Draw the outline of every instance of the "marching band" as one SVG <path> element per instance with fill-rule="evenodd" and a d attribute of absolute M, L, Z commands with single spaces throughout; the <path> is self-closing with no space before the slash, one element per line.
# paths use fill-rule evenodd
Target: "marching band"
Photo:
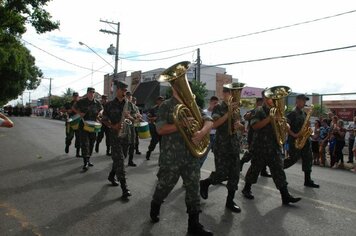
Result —
<path fill-rule="evenodd" d="M 113 186 L 121 185 L 122 193 L 121 199 L 127 200 L 131 194 L 126 181 L 124 159 L 129 154 L 128 166 L 136 166 L 133 160 L 134 147 L 138 153 L 138 138 L 144 135 L 138 135 L 138 124 L 145 123 L 145 132 L 150 132 L 151 142 L 145 158 L 150 161 L 150 155 L 157 143 L 160 143 L 158 181 L 152 199 L 149 213 L 152 223 L 159 222 L 160 207 L 181 176 L 182 177 L 186 194 L 187 213 L 189 214 L 188 225 L 188 233 L 195 235 L 213 235 L 213 233 L 203 227 L 199 222 L 200 204 L 200 197 L 207 200 L 209 185 L 214 185 L 227 180 L 227 189 L 226 208 L 235 213 L 241 212 L 241 208 L 233 201 L 238 187 L 240 172 L 240 148 L 241 134 L 245 129 L 240 112 L 240 103 L 241 93 L 244 83 L 230 83 L 223 86 L 223 100 L 214 107 L 210 116 L 206 114 L 197 106 L 190 86 L 184 73 L 190 64 L 183 61 L 171 67 L 161 75 L 160 79 L 170 83 L 173 93 L 172 98 L 165 100 L 162 96 L 158 97 L 156 106 L 150 110 L 149 119 L 149 124 L 143 120 L 139 110 L 131 99 L 132 94 L 127 91 L 128 85 L 122 81 L 114 81 L 117 88 L 115 98 L 111 101 L 101 103 L 94 97 L 95 89 L 88 87 L 86 97 L 78 100 L 78 93 L 73 93 L 73 101 L 65 106 L 67 113 L 65 150 L 67 154 L 74 135 L 76 139 L 75 145 L 77 152 L 77 157 L 83 157 L 83 171 L 87 171 L 93 164 L 90 160 L 96 140 L 95 152 L 98 152 L 100 143 L 105 133 L 107 149 L 107 155 L 111 155 L 113 161 L 112 166 L 108 179 Z M 303 161 L 303 170 L 305 174 L 305 186 L 315 188 L 320 187 L 311 180 L 311 147 L 308 134 L 302 130 L 310 127 L 309 115 L 303 110 L 307 96 L 298 94 L 296 109 L 285 115 L 284 99 L 291 91 L 287 86 L 276 86 L 263 90 L 261 95 L 263 100 L 248 116 L 250 133 L 248 151 L 251 164 L 245 176 L 245 184 L 241 195 L 248 199 L 255 199 L 250 187 L 256 182 L 260 173 L 268 166 L 276 187 L 281 192 L 282 204 L 286 205 L 300 201 L 301 197 L 294 197 L 289 194 L 287 187 L 287 179 L 284 170 L 295 163 L 301 157 Z M 210 132 L 212 128 L 216 130 L 214 148 L 215 171 L 206 179 L 200 180 L 200 165 L 199 158 L 206 156 L 209 150 Z M 284 143 L 288 140 L 291 156 L 284 161 L 282 150 Z M 295 143 L 299 138 L 304 138 L 303 144 Z M 102 99 L 107 99 L 107 95 L 103 95 Z"/>

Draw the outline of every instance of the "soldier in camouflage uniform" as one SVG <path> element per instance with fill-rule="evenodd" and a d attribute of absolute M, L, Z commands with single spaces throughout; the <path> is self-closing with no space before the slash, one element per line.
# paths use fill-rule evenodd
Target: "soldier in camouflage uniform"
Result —
<path fill-rule="evenodd" d="M 109 174 L 108 179 L 112 184 L 114 186 L 118 186 L 115 179 L 115 174 L 119 181 L 122 191 L 122 199 L 127 200 L 131 193 L 127 186 L 125 173 L 124 158 L 124 154 L 123 150 L 125 145 L 127 145 L 124 135 L 119 137 L 119 133 L 123 128 L 123 120 L 128 119 L 134 122 L 134 118 L 132 116 L 133 108 L 132 103 L 125 99 L 125 95 L 128 86 L 125 82 L 121 81 L 115 81 L 117 88 L 116 93 L 116 97 L 112 101 L 108 102 L 104 109 L 102 121 L 110 128 L 111 143 L 112 151 L 112 159 L 113 161 L 112 168 Z M 128 109 L 125 112 L 125 107 Z"/>
<path fill-rule="evenodd" d="M 106 155 L 109 156 L 111 155 L 110 149 L 111 149 L 110 133 L 110 129 L 104 124 L 103 123 L 100 131 L 97 136 L 95 148 L 95 152 L 98 153 L 99 151 L 99 147 L 101 142 L 104 137 L 104 133 L 105 135 L 106 151 Z M 104 109 L 108 101 L 108 96 L 104 94 L 100 97 L 102 98 L 101 103 L 103 105 Z"/>
<path fill-rule="evenodd" d="M 256 108 L 262 105 L 263 101 L 263 99 L 261 98 L 256 98 L 256 101 L 255 108 L 245 113 L 244 118 L 244 119 L 248 121 L 248 129 L 247 140 L 248 146 L 250 149 L 252 140 L 253 134 L 253 130 L 251 127 L 251 123 L 250 125 L 251 120 L 255 114 Z M 242 171 L 243 167 L 243 165 L 251 160 L 252 156 L 250 151 L 248 149 L 244 154 L 240 161 L 240 171 Z M 267 170 L 267 167 L 266 167 L 261 170 L 261 176 L 267 177 L 271 177 Z"/>
<path fill-rule="evenodd" d="M 216 128 L 214 153 L 215 157 L 215 171 L 211 173 L 207 179 L 200 181 L 200 194 L 203 199 L 208 199 L 208 191 L 209 185 L 215 185 L 223 181 L 227 180 L 227 184 L 228 194 L 226 202 L 226 208 L 237 213 L 241 212 L 240 208 L 234 201 L 235 192 L 238 188 L 240 166 L 240 160 L 239 156 L 240 152 L 240 145 L 239 138 L 237 133 L 230 135 L 228 128 L 228 101 L 231 96 L 231 92 L 230 90 L 235 85 L 231 84 L 226 84 L 223 89 L 223 99 L 222 103 L 215 106 L 212 113 L 212 117 L 214 120 L 214 128 Z M 244 126 L 241 124 L 239 119 L 232 119 L 233 129 L 238 130 L 244 129 Z M 231 103 L 231 105 L 234 109 L 240 105 L 236 102 Z"/>
<path fill-rule="evenodd" d="M 263 105 L 257 108 L 254 116 L 251 120 L 251 126 L 254 130 L 254 133 L 250 150 L 252 154 L 251 164 L 245 176 L 245 185 L 242 194 L 248 199 L 254 199 L 251 190 L 251 186 L 256 183 L 260 172 L 266 165 L 269 166 L 274 182 L 282 197 L 282 203 L 285 205 L 297 202 L 302 198 L 295 198 L 290 195 L 287 188 L 286 176 L 283 168 L 283 164 L 281 148 L 277 142 L 274 130 L 272 126 L 270 117 L 269 115 L 270 109 L 273 105 L 272 99 L 266 98 L 263 92 L 264 101 Z"/>
<path fill-rule="evenodd" d="M 173 119 L 173 112 L 175 105 L 180 104 L 181 99 L 173 87 L 173 96 L 161 104 L 158 111 L 158 118 L 156 124 L 158 134 L 162 135 L 160 156 L 159 159 L 159 170 L 157 174 L 158 180 L 151 205 L 150 215 L 152 222 L 159 222 L 159 217 L 160 207 L 164 200 L 175 186 L 179 178 L 182 177 L 186 192 L 185 203 L 186 201 L 187 213 L 189 214 L 188 227 L 188 233 L 196 235 L 212 235 L 212 233 L 204 229 L 204 227 L 199 223 L 200 203 L 199 190 L 200 168 L 200 163 L 198 158 L 193 157 L 186 145 L 184 140 L 178 131 Z M 201 111 L 204 122 L 202 129 L 194 134 L 192 141 L 195 142 L 200 141 L 207 133 L 208 135 L 213 124 L 211 118 Z"/>
<path fill-rule="evenodd" d="M 95 89 L 91 87 L 87 87 L 87 97 L 84 98 L 75 103 L 73 107 L 74 111 L 80 115 L 85 121 L 96 121 L 99 113 L 103 108 L 101 104 L 95 97 Z M 80 134 L 80 138 L 82 155 L 84 164 L 83 166 L 83 170 L 87 170 L 89 166 L 94 166 L 90 161 L 91 154 L 96 138 L 96 132 L 89 132 L 84 130 L 84 125 L 82 121 L 79 126 Z"/>
<path fill-rule="evenodd" d="M 69 122 L 66 122 L 66 129 L 65 148 L 65 153 L 68 153 L 69 151 L 69 147 L 75 135 L 75 143 L 76 153 L 76 157 L 80 157 L 80 133 L 79 129 L 75 130 L 73 130 L 70 126 Z M 72 108 L 75 103 L 79 100 L 79 95 L 77 92 L 73 92 L 72 97 L 72 101 L 65 104 L 64 107 L 65 111 L 67 115 L 67 120 L 75 115 L 75 113 Z"/>
<path fill-rule="evenodd" d="M 289 113 L 287 115 L 288 122 L 290 126 L 289 134 L 288 138 L 289 152 L 289 157 L 284 160 L 284 168 L 288 168 L 297 162 L 301 157 L 302 161 L 302 169 L 305 175 L 305 179 L 304 184 L 306 187 L 319 188 L 319 185 L 315 183 L 311 178 L 312 164 L 313 160 L 311 148 L 311 143 L 309 137 L 307 140 L 303 148 L 298 150 L 295 146 L 295 139 L 304 134 L 299 134 L 300 131 L 304 123 L 306 117 L 306 113 L 303 109 L 306 103 L 309 98 L 303 94 L 299 94 L 296 98 L 296 105 L 294 109 Z"/>
<path fill-rule="evenodd" d="M 155 148 L 158 143 L 160 143 L 161 139 L 161 136 L 157 133 L 156 128 L 156 124 L 155 124 L 158 117 L 157 116 L 158 110 L 160 105 L 164 100 L 165 99 L 161 96 L 158 96 L 156 100 L 156 105 L 149 110 L 147 116 L 149 120 L 149 127 L 151 138 L 150 144 L 149 145 L 148 150 L 146 153 L 146 160 L 150 160 L 150 157 L 151 153 Z"/>

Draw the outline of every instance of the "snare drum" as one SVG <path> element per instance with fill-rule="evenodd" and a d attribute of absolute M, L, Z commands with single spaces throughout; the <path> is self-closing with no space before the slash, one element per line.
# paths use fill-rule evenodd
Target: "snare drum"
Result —
<path fill-rule="evenodd" d="M 70 129 L 77 130 L 79 127 L 79 123 L 80 125 L 81 118 L 79 114 L 74 115 L 73 117 L 69 118 L 67 122 L 68 122 L 70 127 L 72 128 Z"/>
<path fill-rule="evenodd" d="M 94 132 L 100 132 L 102 124 L 98 122 L 92 121 L 84 121 L 84 125 L 83 130 L 85 130 L 85 131 L 93 133 Z"/>
<path fill-rule="evenodd" d="M 150 133 L 149 128 L 148 122 L 140 122 L 140 124 L 138 128 L 138 135 L 140 139 L 146 139 L 151 137 Z"/>

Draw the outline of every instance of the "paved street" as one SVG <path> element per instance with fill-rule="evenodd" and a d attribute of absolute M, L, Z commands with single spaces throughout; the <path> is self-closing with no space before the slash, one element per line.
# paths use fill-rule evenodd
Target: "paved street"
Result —
<path fill-rule="evenodd" d="M 156 181 L 158 154 L 158 146 L 150 161 L 146 161 L 144 155 L 150 140 L 141 140 L 140 147 L 142 155 L 133 157 L 138 167 L 127 167 L 128 185 L 133 195 L 127 203 L 119 199 L 121 192 L 120 187 L 112 187 L 106 179 L 111 166 L 111 158 L 105 155 L 105 144 L 101 143 L 100 152 L 93 155 L 92 160 L 95 166 L 85 173 L 81 172 L 82 158 L 76 158 L 73 143 L 68 155 L 64 153 L 64 122 L 34 117 L 12 117 L 16 127 L 9 129 L 1 128 L 0 133 L 0 235 L 7 235 L 160 235 L 186 235 L 187 227 L 187 217 L 184 200 L 185 193 L 180 180 L 163 205 L 161 211 L 161 221 L 155 225 L 151 223 L 149 217 L 149 208 Z M 243 178 L 249 164 L 244 167 L 235 201 L 243 209 L 239 215 L 225 210 L 225 202 L 227 191 L 224 185 L 210 187 L 209 199 L 202 201 L 201 222 L 208 228 L 214 231 L 215 235 L 309 235 L 356 235 L 356 175 L 347 170 L 313 167 L 313 179 L 321 185 L 321 189 L 310 189 L 303 186 L 304 175 L 299 162 L 286 171 L 291 194 L 303 197 L 302 201 L 290 207 L 282 206 L 279 192 L 275 187 L 272 179 L 261 177 L 253 188 L 255 199 L 251 201 L 243 198 L 240 191 L 244 183 Z M 207 177 L 214 168 L 213 158 L 210 154 L 202 169 L 202 178 Z"/>

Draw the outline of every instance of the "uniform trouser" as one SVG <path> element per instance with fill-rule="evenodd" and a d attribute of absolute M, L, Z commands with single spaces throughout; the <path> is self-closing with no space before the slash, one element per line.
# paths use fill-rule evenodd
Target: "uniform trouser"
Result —
<path fill-rule="evenodd" d="M 120 181 L 124 181 L 125 180 L 125 176 L 124 157 L 123 146 L 125 142 L 126 141 L 122 138 L 118 138 L 117 134 L 111 131 L 110 133 L 111 137 L 111 143 L 112 151 L 112 155 L 111 155 L 113 163 L 112 164 L 112 172 L 115 172 L 116 175 L 118 180 Z"/>
<path fill-rule="evenodd" d="M 110 129 L 107 127 L 103 125 L 100 132 L 98 133 L 96 141 L 98 145 L 99 144 L 100 144 L 104 136 L 105 133 L 105 138 L 106 146 L 109 147 L 110 147 L 111 144 L 110 139 Z"/>
<path fill-rule="evenodd" d="M 161 136 L 159 136 L 156 130 L 156 126 L 153 124 L 149 124 L 149 128 L 151 136 L 151 140 L 148 148 L 148 151 L 151 152 L 155 149 L 156 145 L 160 142 L 161 138 Z"/>
<path fill-rule="evenodd" d="M 214 150 L 214 148 L 215 134 L 210 134 L 210 141 L 209 145 L 208 150 L 205 156 L 199 159 L 200 161 L 200 166 L 202 167 L 204 163 L 208 156 L 210 150 L 211 150 L 213 154 Z"/>
<path fill-rule="evenodd" d="M 138 146 L 139 148 L 139 140 L 138 131 L 138 127 L 135 127 L 135 143 L 134 147 L 136 148 L 134 148 L 137 152 L 139 150 Z"/>
<path fill-rule="evenodd" d="M 312 170 L 312 165 L 313 159 L 311 149 L 311 145 L 309 140 L 307 141 L 302 149 L 297 149 L 295 146 L 295 140 L 291 138 L 288 139 L 289 149 L 289 157 L 284 160 L 284 169 L 286 169 L 293 165 L 300 159 L 302 159 L 302 170 L 307 173 L 310 173 Z"/>
<path fill-rule="evenodd" d="M 188 214 L 195 214 L 200 212 L 200 198 L 199 191 L 200 169 L 200 164 L 198 159 L 193 157 L 190 155 L 186 155 L 175 155 L 171 157 L 164 156 L 160 155 L 160 160 L 161 160 L 158 173 L 157 174 L 158 180 L 153 197 L 153 201 L 158 204 L 162 204 L 164 200 L 172 190 L 176 184 L 180 177 L 182 177 L 186 192 L 185 199 Z M 166 158 L 170 159 L 168 162 Z"/>
<path fill-rule="evenodd" d="M 127 136 L 127 137 L 124 138 L 123 149 L 124 157 L 126 158 L 128 153 L 129 157 L 129 162 L 132 162 L 135 146 L 136 135 L 135 131 L 135 127 L 131 126 L 133 127 L 130 127 L 130 131 Z"/>
<path fill-rule="evenodd" d="M 245 178 L 245 182 L 251 184 L 255 184 L 261 171 L 267 166 L 271 169 L 270 170 L 272 177 L 277 189 L 280 189 L 287 186 L 286 176 L 283 167 L 283 161 L 282 157 L 283 155 L 280 150 L 270 153 L 264 151 L 266 150 L 253 150 L 251 157 L 251 164 L 246 174 Z"/>
<path fill-rule="evenodd" d="M 96 133 L 94 132 L 88 132 L 82 129 L 80 129 L 80 137 L 81 147 L 82 157 L 85 158 L 89 158 L 95 142 L 96 138 Z"/>
<path fill-rule="evenodd" d="M 216 145 L 214 150 L 215 160 L 214 158 L 215 164 L 215 171 L 210 174 L 209 179 L 213 185 L 220 183 L 223 181 L 227 180 L 227 189 L 230 191 L 236 191 L 238 188 L 239 177 L 240 169 L 240 165 L 239 150 L 233 150 L 235 149 L 231 146 L 226 145 L 222 146 L 215 142 Z M 236 149 L 240 148 L 235 148 Z"/>
<path fill-rule="evenodd" d="M 66 123 L 66 133 L 65 144 L 68 146 L 70 146 L 72 141 L 75 135 L 75 148 L 80 148 L 80 133 L 79 129 L 75 130 L 72 129 L 69 125 L 69 123 Z"/>
<path fill-rule="evenodd" d="M 354 156 L 353 149 L 353 145 L 355 141 L 355 139 L 350 139 L 349 137 L 348 142 L 349 140 L 348 144 L 349 160 L 349 162 L 353 162 Z"/>

